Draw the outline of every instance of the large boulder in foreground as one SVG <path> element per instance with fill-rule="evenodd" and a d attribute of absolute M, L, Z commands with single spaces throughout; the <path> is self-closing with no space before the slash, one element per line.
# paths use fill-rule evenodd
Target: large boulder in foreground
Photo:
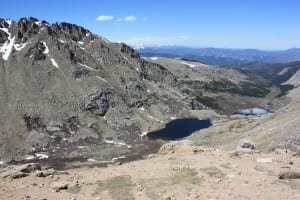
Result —
<path fill-rule="evenodd" d="M 17 166 L 10 166 L 2 170 L 1 175 L 1 177 L 5 178 L 9 178 L 14 179 L 25 177 L 29 175 L 29 174 L 38 170 L 41 170 L 41 165 L 37 163 L 28 163 L 26 164 L 25 164 Z"/>
<path fill-rule="evenodd" d="M 246 139 L 244 139 L 240 141 L 237 147 L 233 152 L 232 154 L 236 156 L 241 156 L 239 155 L 248 154 L 257 153 L 260 151 L 256 150 L 256 146 L 254 142 L 250 140 Z"/>
<path fill-rule="evenodd" d="M 238 148 L 255 149 L 256 149 L 256 145 L 253 141 L 246 139 L 244 139 L 240 141 L 238 145 Z"/>

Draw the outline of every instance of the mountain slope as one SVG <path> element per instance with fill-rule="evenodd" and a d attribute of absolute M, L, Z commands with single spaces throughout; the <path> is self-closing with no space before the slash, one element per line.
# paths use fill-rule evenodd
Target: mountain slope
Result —
<path fill-rule="evenodd" d="M 173 113 L 180 113 L 178 108 L 188 107 L 187 103 L 181 101 L 181 96 L 173 95 L 167 98 L 162 95 L 168 92 L 168 88 L 176 88 L 177 81 L 176 77 L 162 66 L 146 62 L 139 57 L 138 53 L 125 44 L 114 44 L 99 36 L 93 34 L 89 31 L 76 25 L 67 23 L 52 24 L 32 18 L 23 18 L 18 21 L 0 20 L 1 34 L 0 83 L 0 109 L 2 114 L 0 118 L 1 136 L 1 159 L 21 159 L 16 155 L 23 154 L 37 155 L 36 153 L 45 149 L 56 152 L 58 156 L 67 148 L 79 145 L 83 146 L 88 143 L 102 144 L 110 148 L 119 140 L 125 142 L 131 142 L 135 139 L 140 139 L 139 135 L 148 129 L 151 124 L 163 120 Z M 163 90 L 158 93 L 156 86 L 157 82 Z M 126 144 L 123 151 L 129 151 Z M 18 149 L 11 149 L 14 145 Z"/>

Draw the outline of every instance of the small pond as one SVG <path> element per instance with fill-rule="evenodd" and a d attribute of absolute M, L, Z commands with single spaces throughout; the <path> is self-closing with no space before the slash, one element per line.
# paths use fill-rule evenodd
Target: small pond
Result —
<path fill-rule="evenodd" d="M 174 140 L 186 137 L 190 135 L 194 132 L 202 129 L 209 128 L 212 124 L 210 119 L 200 120 L 196 118 L 180 118 L 182 119 L 177 119 L 173 120 L 166 124 L 165 128 L 152 132 L 148 133 L 147 136 L 150 139 Z"/>
<path fill-rule="evenodd" d="M 234 114 L 249 115 L 264 115 L 270 113 L 269 111 L 263 108 L 253 107 L 255 108 L 242 109 L 234 113 Z"/>

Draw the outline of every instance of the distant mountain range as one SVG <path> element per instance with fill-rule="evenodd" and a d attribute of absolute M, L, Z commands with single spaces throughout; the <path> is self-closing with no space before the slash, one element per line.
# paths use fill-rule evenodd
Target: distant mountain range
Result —
<path fill-rule="evenodd" d="M 282 63 L 296 61 L 300 60 L 300 48 L 294 48 L 286 50 L 278 51 L 265 51 L 254 49 L 236 49 L 214 48 L 195 48 L 175 46 L 165 46 L 163 47 L 148 47 L 139 49 L 139 53 L 143 56 L 147 57 L 152 56 L 158 56 L 174 58 L 178 57 L 201 62 L 207 64 L 213 65 L 224 66 L 239 63 L 244 63 L 248 62 L 257 61 L 268 63 Z"/>

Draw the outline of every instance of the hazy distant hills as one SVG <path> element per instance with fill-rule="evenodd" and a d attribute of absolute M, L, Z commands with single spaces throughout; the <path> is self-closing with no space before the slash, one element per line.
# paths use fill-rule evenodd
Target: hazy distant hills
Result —
<path fill-rule="evenodd" d="M 197 48 L 170 46 L 164 47 L 148 47 L 138 50 L 142 56 L 157 56 L 170 57 L 172 58 L 177 57 L 184 58 L 201 62 L 206 64 L 215 65 L 221 66 L 247 62 L 256 61 L 264 62 L 269 63 L 279 63 L 296 61 L 300 60 L 300 49 L 296 48 L 280 51 L 265 51 L 253 49 L 235 49 L 213 48 Z"/>

